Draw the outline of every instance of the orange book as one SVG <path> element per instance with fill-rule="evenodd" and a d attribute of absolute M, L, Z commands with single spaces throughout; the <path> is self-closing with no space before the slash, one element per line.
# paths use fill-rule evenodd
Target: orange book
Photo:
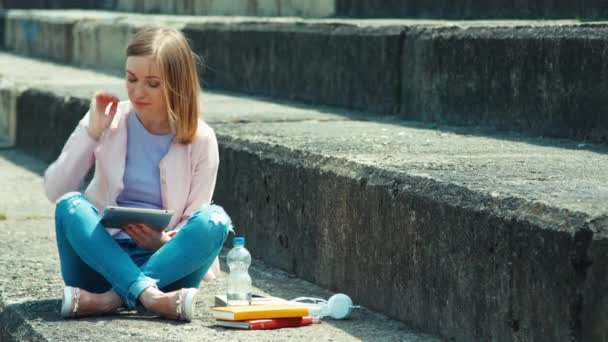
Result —
<path fill-rule="evenodd" d="M 214 307 L 210 308 L 215 319 L 237 321 L 257 319 L 282 318 L 293 317 L 303 317 L 309 315 L 308 307 L 288 304 L 271 304 L 267 305 L 252 305 L 236 306 Z"/>

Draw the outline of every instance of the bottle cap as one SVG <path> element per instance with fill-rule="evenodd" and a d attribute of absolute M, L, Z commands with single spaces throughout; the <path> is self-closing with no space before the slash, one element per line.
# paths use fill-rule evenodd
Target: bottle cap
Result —
<path fill-rule="evenodd" d="M 245 237 L 234 237 L 233 240 L 233 246 L 244 246 L 245 244 Z"/>

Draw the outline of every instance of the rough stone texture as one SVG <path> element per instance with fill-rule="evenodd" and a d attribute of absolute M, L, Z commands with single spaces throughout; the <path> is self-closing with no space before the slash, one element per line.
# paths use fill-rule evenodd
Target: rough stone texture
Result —
<path fill-rule="evenodd" d="M 111 316 L 73 320 L 61 320 L 59 315 L 62 286 L 54 235 L 53 205 L 43 196 L 41 174 L 48 165 L 14 150 L 0 151 L 0 215 L 0 229 L 9 233 L 0 242 L 0 267 L 3 271 L 0 275 L 0 340 L 9 342 L 16 341 L 231 341 L 239 340 L 256 341 L 280 340 L 309 341 L 342 341 L 371 340 L 381 336 L 383 340 L 420 342 L 425 341 L 439 341 L 439 339 L 413 331 L 401 323 L 364 309 L 355 311 L 353 320 L 337 321 L 326 320 L 310 327 L 269 331 L 239 331 L 213 327 L 213 319 L 207 308 L 213 305 L 213 296 L 225 290 L 225 273 L 217 280 L 202 284 L 197 299 L 197 310 L 194 320 L 189 324 L 181 324 L 159 319 L 149 313 L 132 311 L 125 311 Z M 305 296 L 331 297 L 332 293 L 255 260 L 251 271 L 255 292 L 290 298 Z M 227 269 L 222 256 L 222 270 Z"/>
<path fill-rule="evenodd" d="M 12 93 L 8 94 L 15 97 L 17 112 L 19 116 L 19 124 L 16 136 L 17 145 L 23 150 L 43 161 L 50 162 L 56 158 L 73 129 L 88 109 L 89 100 L 96 89 L 101 89 L 104 84 L 78 85 L 79 90 L 64 85 L 58 93 L 53 86 L 41 85 L 36 88 L 28 89 L 18 96 Z M 204 94 L 202 101 L 204 110 L 203 116 L 208 123 L 223 122 L 244 123 L 253 121 L 284 122 L 297 122 L 305 120 L 340 121 L 345 119 L 338 113 L 329 114 L 317 109 L 303 109 L 252 99 L 236 99 L 230 96 L 218 94 Z M 119 85 L 104 88 L 125 99 L 126 93 Z M 62 96 L 60 94 L 70 92 L 74 96 Z M 40 113 L 45 113 L 45 120 L 40 120 Z"/>
<path fill-rule="evenodd" d="M 0 49 L 5 49 L 5 24 L 5 13 L 1 8 L 0 10 Z"/>
<path fill-rule="evenodd" d="M 73 32 L 74 36 L 74 64 L 81 67 L 90 68 L 107 71 L 115 74 L 122 69 L 124 73 L 125 63 L 125 53 L 128 42 L 136 30 L 136 28 L 130 25 L 126 25 L 116 20 L 111 24 L 99 25 L 99 23 L 94 21 L 82 21 L 76 24 Z"/>
<path fill-rule="evenodd" d="M 75 18 L 69 18 L 57 15 L 46 20 L 42 20 L 26 13 L 19 13 L 14 16 L 9 10 L 4 17 L 4 22 L 5 48 L 16 53 L 32 56 L 41 57 L 68 64 L 72 62 L 72 55 L 73 45 L 72 30 L 76 21 Z"/>
<path fill-rule="evenodd" d="M 133 12 L 171 14 L 231 16 L 290 16 L 313 17 L 326 17 L 333 16 L 335 7 L 333 0 L 309 0 L 305 1 L 289 0 L 192 0 L 188 1 L 180 0 L 91 0 L 87 1 L 71 0 L 0 0 L 0 9 L 100 9 Z"/>
<path fill-rule="evenodd" d="M 0 9 L 77 9 L 87 9 L 102 8 L 111 4 L 116 0 L 0 0 Z"/>
<path fill-rule="evenodd" d="M 608 293 L 608 264 L 596 262 L 588 272 L 584 272 L 584 264 L 579 264 L 576 266 L 583 266 L 577 280 L 581 283 L 585 283 L 584 288 L 577 292 L 580 300 L 580 306 L 576 306 L 574 309 L 582 311 L 581 321 L 582 329 L 582 339 L 588 341 L 604 341 L 608 340 L 608 296 L 602 294 Z M 606 230 L 600 227 L 606 225 L 607 220 L 605 216 L 601 221 L 589 223 L 594 232 L 595 236 L 602 236 L 602 240 L 595 238 L 593 242 L 587 251 L 583 249 L 581 254 L 587 252 L 584 256 L 589 260 L 599 260 L 608 257 L 608 248 L 606 236 Z"/>
<path fill-rule="evenodd" d="M 211 0 L 196 0 L 188 2 L 174 0 L 172 1 L 164 1 L 154 9 L 156 13 L 198 15 L 227 16 L 291 16 L 314 17 L 328 17 L 334 14 L 334 0 L 310 0 L 306 1 L 288 0 L 243 0 L 233 1 Z M 153 12 L 145 8 L 151 5 L 147 4 L 143 7 L 145 12 Z M 142 8 L 133 10 L 140 12 Z"/>
<path fill-rule="evenodd" d="M 215 126 L 221 137 L 223 166 L 217 192 L 217 199 L 235 213 L 256 253 L 269 262 L 329 288 L 344 288 L 359 300 L 423 329 L 462 341 L 477 340 L 581 340 L 582 333 L 596 329 L 606 336 L 606 315 L 586 321 L 581 313 L 604 310 L 606 284 L 589 281 L 585 274 L 594 273 L 601 277 L 605 269 L 602 262 L 587 253 L 589 246 L 601 249 L 607 238 L 591 234 L 587 221 L 605 214 L 605 196 L 591 190 L 601 184 L 601 177 L 587 184 L 599 161 L 607 162 L 603 153 L 585 163 L 573 155 L 587 155 L 560 149 L 526 146 L 519 143 L 472 138 L 458 138 L 449 134 L 442 137 L 405 128 L 363 123 L 310 123 L 291 125 L 258 124 Z M 564 175 L 584 171 L 584 178 Z M 404 132 L 403 140 L 394 137 Z"/>
<path fill-rule="evenodd" d="M 604 142 L 608 141 L 608 118 L 602 114 L 608 110 L 608 103 L 604 95 L 608 90 L 608 69 L 605 65 L 608 49 L 607 28 L 603 26 L 573 27 L 537 27 L 522 25 L 522 27 L 500 28 L 478 27 L 453 28 L 438 30 L 413 29 L 406 34 L 403 52 L 402 115 L 407 118 L 424 121 L 452 124 L 483 125 L 539 135 L 563 137 Z"/>
<path fill-rule="evenodd" d="M 73 29 L 74 43 L 74 64 L 80 66 L 119 75 L 125 75 L 125 56 L 128 43 L 136 31 L 146 26 L 155 26 L 172 27 L 180 31 L 187 21 L 195 20 L 195 17 L 173 18 L 166 16 L 159 16 L 156 20 L 152 20 L 146 15 L 135 15 L 117 14 L 109 12 L 75 11 L 71 15 L 84 14 L 87 18 L 78 22 Z"/>
<path fill-rule="evenodd" d="M 257 3 L 257 10 L 255 15 L 260 16 L 290 16 L 313 17 L 329 17 L 334 15 L 335 11 L 335 0 L 311 0 L 307 1 L 295 0 L 256 0 L 258 1 L 250 0 L 247 1 Z M 217 3 L 220 0 L 216 0 Z"/>
<path fill-rule="evenodd" d="M 10 0 L 0 0 L 0 9 L 24 8 L 44 8 L 45 4 L 45 0 L 32 0 L 28 1 Z"/>
<path fill-rule="evenodd" d="M 128 40 L 136 29 L 142 26 L 140 22 L 135 22 L 129 25 L 121 23 L 122 16 L 106 12 L 64 11 L 60 13 L 52 11 L 22 11 L 14 10 L 5 12 L 4 19 L 6 23 L 5 41 L 6 49 L 13 52 L 30 56 L 46 58 L 63 63 L 78 65 L 116 73 L 118 69 L 124 71 L 124 53 Z"/>
<path fill-rule="evenodd" d="M 14 145 L 16 140 L 16 103 L 15 101 L 18 97 L 19 90 L 14 83 L 6 80 L 0 82 L 0 147 L 9 147 Z"/>
<path fill-rule="evenodd" d="M 437 0 L 433 1 L 419 0 L 308 0 L 304 1 L 292 0 L 188 0 L 85 0 L 0 0 L 0 8 L 33 8 L 62 9 L 68 8 L 91 9 L 100 9 L 149 13 L 200 15 L 291 16 L 316 17 L 327 17 L 331 16 L 369 18 L 379 17 L 392 18 L 433 18 L 456 19 L 501 19 L 508 18 L 521 19 L 578 18 L 591 19 L 606 18 L 608 14 L 608 6 L 604 0 L 587 0 L 581 1 L 559 0 Z"/>
<path fill-rule="evenodd" d="M 375 17 L 406 18 L 434 18 L 457 19 L 497 19 L 512 18 L 516 19 L 565 18 L 606 18 L 608 14 L 608 6 L 604 0 L 586 0 L 582 1 L 560 0 L 436 0 L 432 1 L 424 0 L 386 0 L 382 1 L 366 0 L 336 0 L 336 16 L 371 18 Z"/>
<path fill-rule="evenodd" d="M 44 161 L 52 161 L 58 156 L 65 142 L 88 108 L 88 99 L 81 99 L 70 97 L 56 97 L 51 94 L 34 91 L 26 91 L 17 101 L 18 124 L 17 137 L 17 146 Z M 42 119 L 40 113 L 44 113 L 44 119 Z"/>
<path fill-rule="evenodd" d="M 191 24 L 184 29 L 184 33 L 192 40 L 195 51 L 204 57 L 207 67 L 202 74 L 203 81 L 210 87 L 304 101 L 386 113 L 395 113 L 398 109 L 400 79 L 399 75 L 401 27 L 365 28 L 336 24 L 245 23 L 232 25 L 202 24 Z"/>
<path fill-rule="evenodd" d="M 373 117 L 357 117 L 306 108 L 288 108 L 288 103 L 276 104 L 209 93 L 204 111 L 219 137 L 222 161 L 215 200 L 226 207 L 233 217 L 238 231 L 247 236 L 252 253 L 269 263 L 329 289 L 346 292 L 358 302 L 415 326 L 457 341 L 484 340 L 507 341 L 532 340 L 604 341 L 608 333 L 608 316 L 606 311 L 607 203 L 608 151 L 605 146 L 501 134 L 488 130 L 443 127 L 433 130 L 418 124 L 390 119 L 372 122 Z M 35 85 L 42 90 L 27 90 L 20 98 L 19 117 L 32 118 L 45 107 L 46 127 L 68 120 L 73 127 L 83 111 L 86 98 L 65 101 L 63 93 L 88 94 L 96 78 L 89 76 L 90 86 L 57 85 L 53 78 Z M 49 159 L 53 146 L 61 146 L 65 137 L 46 139 L 44 133 L 19 141 L 36 154 L 35 143 L 42 144 L 37 155 Z M 21 65 L 37 65 L 22 69 L 82 78 L 81 71 L 20 60 Z M 10 71 L 10 76 L 19 79 L 19 71 Z M 291 121 L 281 111 L 295 115 Z"/>

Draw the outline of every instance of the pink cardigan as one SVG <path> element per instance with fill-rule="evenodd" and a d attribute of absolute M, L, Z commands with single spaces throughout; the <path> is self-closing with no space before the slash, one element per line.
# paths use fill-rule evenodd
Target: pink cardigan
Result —
<path fill-rule="evenodd" d="M 79 190 L 82 181 L 95 161 L 95 172 L 92 180 L 86 189 L 85 196 L 102 213 L 105 206 L 116 205 L 116 198 L 122 192 L 127 146 L 127 118 L 132 112 L 131 102 L 122 101 L 110 126 L 97 141 L 92 139 L 87 132 L 89 112 L 85 115 L 68 139 L 59 157 L 46 170 L 44 176 L 44 186 L 47 197 L 54 202 L 65 193 Z M 174 141 L 165 157 L 160 161 L 161 189 L 163 208 L 175 210 L 175 214 L 165 231 L 179 230 L 187 221 L 190 215 L 211 202 L 216 180 L 219 161 L 218 144 L 213 130 L 199 118 L 195 141 L 191 144 L 185 145 Z M 206 275 L 205 280 L 213 279 L 219 272 L 219 262 L 217 257 Z M 112 236 L 118 233 L 119 229 L 107 229 Z"/>

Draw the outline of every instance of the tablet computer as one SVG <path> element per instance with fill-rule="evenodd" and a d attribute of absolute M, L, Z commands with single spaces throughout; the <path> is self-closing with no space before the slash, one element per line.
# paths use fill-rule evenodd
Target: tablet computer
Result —
<path fill-rule="evenodd" d="M 168 226 L 173 215 L 174 211 L 171 210 L 157 209 L 137 208 L 127 207 L 109 206 L 104 208 L 104 212 L 101 223 L 104 227 L 111 228 L 122 228 L 129 224 L 142 223 L 157 231 L 161 231 Z"/>

